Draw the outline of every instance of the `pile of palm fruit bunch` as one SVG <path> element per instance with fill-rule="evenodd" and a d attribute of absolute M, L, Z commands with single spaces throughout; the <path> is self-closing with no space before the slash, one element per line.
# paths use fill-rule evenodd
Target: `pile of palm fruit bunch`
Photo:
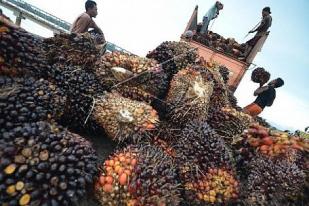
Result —
<path fill-rule="evenodd" d="M 202 34 L 198 32 L 197 33 L 193 35 L 193 40 L 206 46 L 214 49 L 218 51 L 222 52 L 235 58 L 241 57 L 244 54 L 245 50 L 245 46 L 236 42 L 235 39 L 231 38 L 225 38 L 216 33 L 210 31 L 206 34 Z"/>
<path fill-rule="evenodd" d="M 97 57 L 100 51 L 95 45 L 95 43 L 92 37 L 89 33 L 82 34 L 78 34 L 72 33 L 73 34 L 60 33 L 62 34 L 57 34 L 53 37 L 44 40 L 44 45 L 46 52 L 46 56 L 49 63 L 56 63 L 63 62 L 69 64 L 78 65 L 82 65 L 93 64 L 97 59 Z"/>
<path fill-rule="evenodd" d="M 96 75 L 102 84 L 107 86 L 107 89 L 119 92 L 122 96 L 130 98 L 136 100 L 140 101 L 144 101 L 148 103 L 152 102 L 155 98 L 160 97 L 166 93 L 166 89 L 168 84 L 167 78 L 167 74 L 162 70 L 158 62 L 155 60 L 144 58 L 129 54 L 120 52 L 112 52 L 104 55 L 97 61 L 95 66 L 94 71 Z"/>
<path fill-rule="evenodd" d="M 179 205 L 268 205 L 300 205 L 305 202 L 308 189 L 308 142 L 301 138 L 265 128 L 239 109 L 236 99 L 228 88 L 228 70 L 212 62 L 202 61 L 195 49 L 185 42 L 164 42 L 148 54 L 146 58 L 120 52 L 100 54 L 94 40 L 87 35 L 61 34 L 44 40 L 18 28 L 12 28 L 3 24 L 0 29 L 1 55 L 0 86 L 0 205 L 82 205 L 81 200 L 88 196 L 97 202 L 88 202 L 84 205 L 174 206 Z M 18 57 L 18 52 L 27 55 Z M 93 126 L 101 129 L 94 132 Z M 84 133 L 90 136 L 84 139 Z"/>
<path fill-rule="evenodd" d="M 121 206 L 132 205 L 178 205 L 180 201 L 179 184 L 177 180 L 176 166 L 172 158 L 162 152 L 160 148 L 154 146 L 141 144 L 139 145 L 132 145 L 128 146 L 123 149 L 116 152 L 105 161 L 101 168 L 99 177 L 95 186 L 95 192 L 97 197 L 102 205 L 117 205 Z"/>
<path fill-rule="evenodd" d="M 259 83 L 261 86 L 268 82 L 270 78 L 270 73 L 263 68 L 261 67 L 259 67 L 255 69 L 252 72 L 251 76 L 251 80 L 256 83 Z"/>
<path fill-rule="evenodd" d="M 36 76 L 46 75 L 49 71 L 51 66 L 47 64 L 43 51 L 43 39 L 39 37 L 25 31 L 21 29 L 17 29 L 5 24 L 0 22 L 0 75 L 6 75 L 15 76 L 22 75 L 26 73 L 30 73 Z"/>
<path fill-rule="evenodd" d="M 86 189 L 92 185 L 94 181 L 94 177 L 97 173 L 96 157 L 95 152 L 90 143 L 79 135 L 70 132 L 57 125 L 44 122 L 36 122 L 32 123 L 26 123 L 0 134 L 0 205 L 71 205 L 86 194 Z"/>

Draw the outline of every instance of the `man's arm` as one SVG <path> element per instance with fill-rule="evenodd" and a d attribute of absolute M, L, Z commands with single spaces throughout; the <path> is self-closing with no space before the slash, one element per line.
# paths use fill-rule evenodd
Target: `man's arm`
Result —
<path fill-rule="evenodd" d="M 254 91 L 254 96 L 257 96 L 265 91 L 269 89 L 269 87 L 267 86 L 262 86 L 264 87 L 260 87 Z"/>
<path fill-rule="evenodd" d="M 260 30 L 266 26 L 267 25 L 269 25 L 271 20 L 270 17 L 264 17 L 261 22 L 261 23 L 258 27 L 257 29 L 256 27 L 256 29 L 252 31 L 252 33 Z"/>
<path fill-rule="evenodd" d="M 249 31 L 249 33 L 253 33 L 260 30 L 266 23 L 266 22 L 265 18 L 263 18 L 260 24 L 256 29 Z"/>
<path fill-rule="evenodd" d="M 103 31 L 97 26 L 95 22 L 91 19 L 92 22 L 91 23 L 89 27 L 89 28 L 93 28 L 96 32 L 103 35 Z"/>

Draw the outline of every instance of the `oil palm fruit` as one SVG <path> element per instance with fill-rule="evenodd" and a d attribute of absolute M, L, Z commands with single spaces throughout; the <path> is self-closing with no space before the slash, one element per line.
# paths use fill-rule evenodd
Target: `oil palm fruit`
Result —
<path fill-rule="evenodd" d="M 95 152 L 90 143 L 80 136 L 63 129 L 57 125 L 51 124 L 44 122 L 38 122 L 34 123 L 27 123 L 0 134 L 0 175 L 2 178 L 0 180 L 0 202 L 4 205 L 71 205 L 86 194 L 86 187 L 91 185 L 97 172 L 96 162 L 97 158 Z"/>
<path fill-rule="evenodd" d="M 158 147 L 141 144 L 139 145 L 131 145 L 123 149 L 116 152 L 107 159 L 101 169 L 100 175 L 95 186 L 96 196 L 101 205 L 117 205 L 122 206 L 130 205 L 134 206 L 141 205 L 152 205 L 156 206 L 169 205 L 178 205 L 180 201 L 180 190 L 178 185 L 175 162 Z"/>

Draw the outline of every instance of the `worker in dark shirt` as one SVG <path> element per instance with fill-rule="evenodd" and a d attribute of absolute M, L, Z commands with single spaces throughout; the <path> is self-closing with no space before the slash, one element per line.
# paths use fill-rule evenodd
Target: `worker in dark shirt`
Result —
<path fill-rule="evenodd" d="M 252 29 L 249 33 L 253 33 L 257 32 L 255 36 L 253 38 L 246 42 L 246 47 L 244 55 L 246 58 L 252 49 L 257 43 L 262 36 L 266 34 L 269 28 L 271 27 L 272 23 L 272 17 L 269 15 L 271 14 L 270 7 L 264 7 L 262 11 L 262 18 L 261 22 L 257 28 Z"/>
<path fill-rule="evenodd" d="M 271 107 L 276 97 L 276 91 L 275 89 L 280 87 L 284 85 L 284 81 L 280 78 L 277 78 L 269 83 L 267 86 L 264 86 L 259 88 L 254 92 L 254 96 L 257 96 L 256 100 L 251 104 L 247 106 L 243 109 L 244 112 L 252 116 L 252 117 L 256 117 L 257 115 L 261 113 L 266 106 Z"/>

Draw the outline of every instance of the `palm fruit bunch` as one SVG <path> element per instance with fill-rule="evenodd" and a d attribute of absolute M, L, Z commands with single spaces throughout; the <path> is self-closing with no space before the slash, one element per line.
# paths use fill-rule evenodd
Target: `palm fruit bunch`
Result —
<path fill-rule="evenodd" d="M 94 41 L 96 45 L 101 45 L 105 43 L 106 43 L 105 37 L 104 34 L 97 33 L 95 30 L 92 30 L 88 32 L 91 36 L 91 37 Z"/>
<path fill-rule="evenodd" d="M 98 124 L 104 129 L 108 136 L 114 140 L 121 141 L 128 140 L 139 141 L 143 134 L 149 130 L 155 129 L 157 124 L 159 120 L 157 113 L 152 107 L 145 103 L 125 98 L 120 95 L 116 93 L 109 93 L 104 96 L 96 100 L 93 113 L 93 117 Z"/>
<path fill-rule="evenodd" d="M 190 64 L 194 64 L 197 58 L 197 51 L 187 43 L 185 42 L 166 41 L 161 44 L 155 49 L 147 54 L 147 57 L 153 59 L 157 60 L 158 62 L 162 64 L 163 68 L 169 75 L 174 74 L 175 74 L 180 70 L 185 68 Z"/>
<path fill-rule="evenodd" d="M 214 83 L 213 93 L 211 97 L 210 102 L 209 109 L 210 107 L 209 116 L 210 119 L 214 118 L 219 111 L 220 113 L 221 108 L 229 104 L 228 95 L 228 89 L 221 74 L 219 70 L 219 65 L 215 63 L 211 62 L 206 62 L 205 68 L 212 74 L 211 77 Z"/>
<path fill-rule="evenodd" d="M 229 83 L 228 82 L 230 73 L 228 68 L 224 66 L 220 65 L 219 67 L 219 71 L 223 79 L 225 84 Z"/>
<path fill-rule="evenodd" d="M 103 94 L 106 88 L 103 84 L 102 86 L 96 76 L 89 69 L 78 66 L 74 66 L 62 64 L 55 64 L 52 78 L 55 83 L 62 89 L 67 97 L 67 103 L 65 111 L 63 116 L 61 119 L 61 124 L 74 128 L 78 128 L 80 127 L 93 130 L 97 130 L 97 125 L 90 119 L 86 122 L 87 117 L 91 111 L 94 102 L 94 98 L 98 96 Z"/>
<path fill-rule="evenodd" d="M 238 111 L 234 108 L 229 106 L 226 106 L 221 108 L 220 112 L 217 112 L 208 122 L 213 129 L 220 135 L 226 138 L 226 140 L 230 142 L 232 141 L 234 136 L 241 135 L 248 127 L 253 120 L 251 116 L 240 111 Z"/>
<path fill-rule="evenodd" d="M 95 194 L 101 205 L 134 206 L 142 206 L 151 205 L 155 206 L 172 205 L 179 205 L 180 199 L 180 192 L 177 179 L 176 167 L 171 157 L 167 155 L 159 148 L 154 146 L 141 144 L 142 145 L 131 145 L 117 152 L 116 152 L 107 159 L 101 169 L 100 176 L 95 186 Z"/>
<path fill-rule="evenodd" d="M 246 205 L 256 205 L 260 206 L 273 205 L 296 205 L 294 204 L 288 204 L 289 201 L 294 200 L 301 194 L 304 188 L 305 180 L 305 174 L 295 163 L 291 163 L 287 161 L 280 159 L 271 159 L 263 155 L 259 155 L 252 160 L 249 165 L 250 171 L 246 184 L 246 195 L 245 201 Z"/>
<path fill-rule="evenodd" d="M 44 53 L 42 48 L 43 40 L 39 37 L 25 31 L 25 30 L 18 28 L 13 28 L 4 24 L 0 23 L 0 75 L 20 76 L 26 73 L 30 73 L 31 75 L 36 76 L 42 77 L 47 74 L 51 67 L 46 63 Z"/>
<path fill-rule="evenodd" d="M 153 100 L 153 97 L 159 97 L 164 94 L 167 89 L 168 84 L 166 75 L 161 68 L 157 61 L 132 55 L 126 53 L 118 52 L 114 52 L 112 53 L 108 53 L 102 56 L 96 63 L 95 72 L 102 84 L 106 85 L 110 90 L 114 89 L 125 97 L 127 97 L 136 100 L 140 100 L 150 102 Z"/>
<path fill-rule="evenodd" d="M 228 90 L 228 97 L 229 105 L 239 111 L 242 111 L 242 108 L 238 106 L 238 101 L 234 94 L 231 90 Z"/>
<path fill-rule="evenodd" d="M 197 164 L 201 171 L 208 171 L 209 168 L 216 167 L 216 168 L 220 167 L 233 168 L 232 157 L 230 151 L 227 147 L 222 137 L 221 137 L 206 123 L 194 120 L 187 124 L 185 128 L 182 130 L 181 135 L 178 139 L 175 145 L 175 149 L 179 156 L 179 161 L 181 164 L 181 168 L 186 172 L 187 169 L 191 170 L 195 170 L 194 166 Z"/>
<path fill-rule="evenodd" d="M 34 123 L 26 123 L 11 130 L 0 134 L 0 202 L 4 205 L 71 205 L 84 196 L 86 192 L 86 188 L 92 184 L 94 180 L 94 176 L 97 175 L 96 157 L 94 149 L 92 149 L 91 144 L 80 136 L 63 129 L 55 125 L 44 122 L 38 122 Z"/>
<path fill-rule="evenodd" d="M 203 77 L 201 73 L 189 67 L 179 71 L 173 78 L 171 82 L 169 91 L 165 100 L 167 104 L 168 109 L 167 110 L 168 114 L 167 115 L 171 121 L 177 124 L 181 125 L 185 124 L 188 120 L 195 119 L 202 121 L 206 120 L 208 113 L 208 107 L 211 95 L 212 95 L 213 85 L 212 81 L 208 81 Z"/>
<path fill-rule="evenodd" d="M 44 39 L 44 47 L 46 54 L 47 60 L 48 58 L 49 63 L 63 63 L 75 65 L 82 65 L 80 66 L 89 65 L 93 65 L 97 59 L 100 51 L 96 46 L 94 40 L 89 33 L 78 34 L 74 33 L 69 34 L 61 33 L 62 34 L 57 34 L 53 37 Z"/>
<path fill-rule="evenodd" d="M 226 203 L 233 202 L 237 197 L 239 192 L 238 185 L 239 184 L 235 173 L 233 159 L 230 151 L 225 144 L 224 140 L 219 136 L 205 123 L 198 121 L 191 121 L 183 130 L 175 145 L 176 155 L 176 161 L 179 167 L 180 178 L 184 187 L 184 195 L 187 201 L 195 205 L 202 205 L 214 203 Z"/>
<path fill-rule="evenodd" d="M 268 82 L 270 78 L 270 73 L 263 68 L 261 67 L 259 67 L 255 69 L 252 72 L 251 76 L 251 80 L 256 83 L 259 83 L 261 86 Z"/>
<path fill-rule="evenodd" d="M 274 130 L 270 130 L 255 123 L 250 125 L 249 129 L 244 132 L 243 136 L 245 137 L 245 141 L 252 147 L 256 149 L 257 152 L 265 155 L 271 157 L 281 156 L 285 154 L 290 156 L 290 151 L 293 150 L 301 152 L 309 152 L 309 140 L 295 136 L 291 136 L 287 133 Z"/>
<path fill-rule="evenodd" d="M 58 120 L 62 116 L 66 102 L 66 98 L 63 92 L 54 84 L 46 80 L 42 79 L 35 79 L 32 77 L 24 76 L 26 77 L 16 77 L 0 76 L 0 125 L 1 131 L 15 127 L 27 122 L 41 121 L 46 120 Z"/>
<path fill-rule="evenodd" d="M 214 203 L 221 204 L 231 202 L 237 200 L 239 196 L 239 183 L 232 173 L 224 168 L 210 168 L 204 176 L 203 175 L 194 182 L 190 182 L 185 184 L 184 186 L 187 191 L 186 193 L 190 195 L 196 196 L 196 200 L 192 205 L 197 204 L 195 205 L 200 205 L 200 202 L 203 202 L 203 205 L 208 204 L 216 204 Z"/>
<path fill-rule="evenodd" d="M 256 116 L 254 119 L 254 121 L 258 123 L 260 125 L 267 128 L 273 127 L 266 121 L 267 120 L 259 116 Z"/>

